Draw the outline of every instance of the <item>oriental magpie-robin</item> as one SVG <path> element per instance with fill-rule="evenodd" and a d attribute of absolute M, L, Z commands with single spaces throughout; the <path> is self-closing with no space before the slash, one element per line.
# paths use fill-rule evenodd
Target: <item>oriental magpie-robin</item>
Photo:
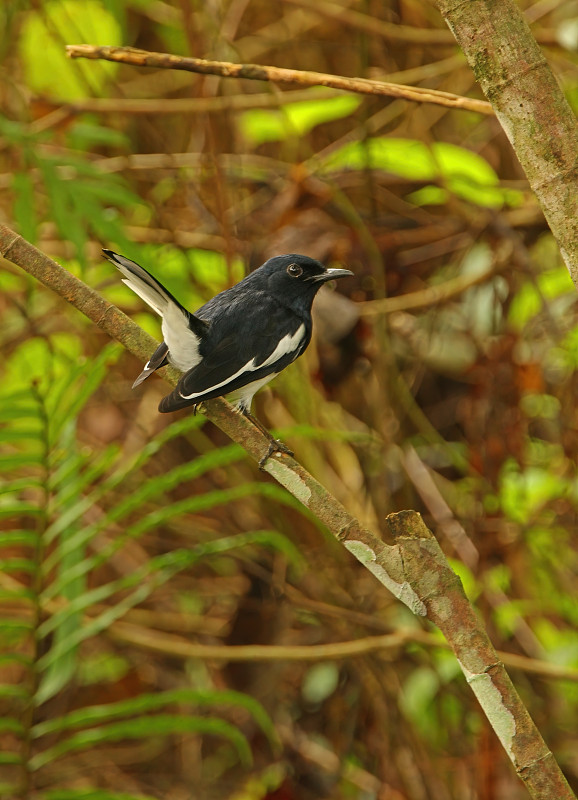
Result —
<path fill-rule="evenodd" d="M 148 304 L 162 319 L 163 342 L 154 353 L 133 385 L 137 386 L 163 365 L 171 363 L 184 373 L 174 390 L 160 401 L 159 410 L 164 413 L 199 404 L 205 400 L 230 394 L 238 407 L 270 440 L 270 449 L 260 465 L 276 450 L 290 452 L 268 432 L 250 412 L 253 395 L 305 351 L 311 339 L 312 328 L 311 307 L 317 291 L 327 281 L 354 274 L 348 269 L 325 268 L 320 262 L 303 255 L 291 254 L 273 257 L 233 287 L 218 294 L 193 313 L 186 310 L 161 283 L 138 264 L 109 250 L 103 250 L 104 255 L 123 273 L 123 282 Z"/>

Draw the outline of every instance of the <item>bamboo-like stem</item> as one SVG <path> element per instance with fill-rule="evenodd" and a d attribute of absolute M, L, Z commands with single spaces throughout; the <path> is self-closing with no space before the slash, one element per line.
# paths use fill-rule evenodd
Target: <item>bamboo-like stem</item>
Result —
<path fill-rule="evenodd" d="M 440 628 L 457 657 L 467 680 L 520 777 L 535 800 L 572 800 L 574 796 L 552 754 L 547 747 L 515 689 L 477 614 L 467 599 L 460 580 L 451 569 L 436 540 L 415 511 L 406 511 L 390 515 L 387 519 L 395 544 L 389 545 L 364 527 L 294 459 L 285 454 L 277 453 L 265 462 L 265 469 L 325 524 L 333 535 L 387 588 L 416 614 L 427 618 Z M 117 308 L 26 241 L 7 226 L 0 224 L 0 255 L 17 264 L 69 302 L 135 355 L 146 361 L 157 343 Z M 218 399 L 203 404 L 203 412 L 258 462 L 268 448 L 268 441 L 247 419 L 235 412 L 226 401 Z M 175 369 L 165 369 L 164 376 L 174 384 L 179 374 Z"/>
<path fill-rule="evenodd" d="M 232 78 L 240 78 L 303 86 L 323 86 L 368 95 L 399 98 L 414 102 L 438 104 L 449 108 L 463 109 L 491 115 L 493 112 L 490 103 L 441 91 L 359 78 L 351 78 L 329 74 L 253 64 L 239 64 L 188 57 L 183 57 L 171 54 L 145 51 L 127 47 L 111 47 L 83 44 L 66 46 L 68 57 L 76 58 L 99 59 L 123 63 L 135 66 L 182 70 L 202 74 L 209 74 Z"/>

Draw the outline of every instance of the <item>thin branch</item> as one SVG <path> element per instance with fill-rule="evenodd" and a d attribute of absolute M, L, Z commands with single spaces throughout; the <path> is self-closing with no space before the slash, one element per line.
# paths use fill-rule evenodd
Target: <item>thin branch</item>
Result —
<path fill-rule="evenodd" d="M 494 261 L 486 270 L 474 275 L 467 275 L 461 274 L 440 284 L 434 285 L 421 290 L 398 296 L 364 302 L 360 304 L 360 312 L 362 316 L 372 316 L 400 311 L 414 310 L 442 304 L 450 301 L 459 296 L 471 288 L 484 283 L 496 274 L 512 256 L 513 246 L 511 242 L 507 242 L 496 255 Z"/>
<path fill-rule="evenodd" d="M 292 457 L 278 453 L 266 461 L 264 469 L 325 524 L 334 537 L 394 595 L 416 614 L 427 618 L 441 629 L 457 658 L 466 678 L 520 777 L 536 800 L 570 800 L 574 797 L 561 771 L 517 693 L 476 612 L 469 602 L 458 577 L 451 569 L 436 540 L 415 511 L 406 511 L 388 515 L 387 521 L 394 544 L 390 546 L 364 527 Z M 0 255 L 20 266 L 73 305 L 134 354 L 145 361 L 158 344 L 114 306 L 6 226 L 0 224 Z M 268 448 L 267 439 L 244 417 L 238 414 L 222 398 L 203 403 L 202 412 L 259 462 Z M 165 367 L 164 376 L 174 383 L 180 373 Z"/>
<path fill-rule="evenodd" d="M 425 647 L 450 649 L 450 643 L 420 628 L 401 628 L 388 633 L 321 645 L 206 645 L 193 642 L 178 635 L 173 631 L 218 636 L 223 620 L 165 612 L 151 612 L 145 609 L 131 608 L 125 613 L 123 620 L 114 621 L 107 630 L 108 636 L 113 640 L 136 646 L 148 651 L 185 660 L 192 658 L 227 662 L 270 661 L 314 661 L 347 659 L 399 648 L 414 642 Z M 559 680 L 578 682 L 578 669 L 504 651 L 495 651 L 505 666 L 549 680 Z M 68 601 L 58 598 L 43 598 L 40 603 L 43 613 L 51 615 L 61 612 L 69 605 Z M 7 574 L 0 573 L 0 587 L 11 593 L 23 593 L 25 585 Z M 83 624 L 90 624 L 93 619 L 110 609 L 106 605 L 96 603 L 83 614 Z M 23 600 L 23 609 L 16 609 L 12 600 L 9 610 L 11 616 L 27 620 L 31 617 L 27 600 Z M 348 610 L 331 608 L 343 616 Z M 366 624 L 370 619 L 361 622 Z"/>
<path fill-rule="evenodd" d="M 319 645 L 206 645 L 196 643 L 177 635 L 126 622 L 115 622 L 109 629 L 110 637 L 114 640 L 137 646 L 145 650 L 183 659 L 219 660 L 224 662 L 271 661 L 312 661 L 335 660 L 359 657 L 372 653 L 397 649 L 411 643 L 417 643 L 427 647 L 449 648 L 449 644 L 434 635 L 418 629 L 402 629 L 393 633 Z M 512 668 L 547 679 L 562 680 L 578 683 L 578 669 L 558 665 L 539 659 L 498 651 L 501 661 Z"/>
<path fill-rule="evenodd" d="M 444 282 L 410 293 L 382 299 L 366 301 L 360 304 L 360 314 L 367 317 L 403 311 L 422 309 L 446 303 L 459 296 L 469 289 L 485 282 L 495 274 L 496 268 L 492 267 L 476 275 L 459 275 Z"/>
<path fill-rule="evenodd" d="M 491 106 L 488 102 L 459 96 L 451 93 L 430 89 L 403 86 L 396 84 L 359 78 L 350 78 L 336 75 L 252 64 L 237 64 L 229 62 L 213 61 L 164 53 L 150 52 L 127 47 L 104 47 L 83 44 L 66 46 L 67 55 L 72 58 L 101 59 L 135 66 L 182 70 L 202 74 L 209 74 L 232 78 L 241 78 L 304 86 L 323 86 L 361 94 L 399 98 L 414 102 L 436 104 L 450 108 L 474 111 L 488 115 L 493 113 Z"/>

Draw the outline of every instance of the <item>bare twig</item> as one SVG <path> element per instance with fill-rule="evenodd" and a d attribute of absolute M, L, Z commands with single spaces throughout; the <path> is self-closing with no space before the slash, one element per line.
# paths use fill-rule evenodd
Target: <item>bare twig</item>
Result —
<path fill-rule="evenodd" d="M 371 653 L 397 649 L 411 643 L 417 643 L 427 647 L 450 647 L 447 643 L 432 634 L 414 629 L 400 630 L 393 633 L 319 645 L 211 645 L 199 644 L 174 634 L 152 630 L 132 623 L 116 622 L 110 628 L 111 639 L 138 646 L 146 650 L 184 659 L 218 660 L 225 662 L 266 661 L 310 661 L 337 660 L 364 656 Z M 547 679 L 562 680 L 578 682 L 578 669 L 571 668 L 524 656 L 498 651 L 501 661 L 512 668 Z"/>
<path fill-rule="evenodd" d="M 459 96 L 451 93 L 359 78 L 351 78 L 328 74 L 252 64 L 237 64 L 229 62 L 213 61 L 170 54 L 145 51 L 127 47 L 103 47 L 83 44 L 66 46 L 68 57 L 74 58 L 101 59 L 128 64 L 135 66 L 182 70 L 202 74 L 209 74 L 232 78 L 240 78 L 306 86 L 323 86 L 368 95 L 393 97 L 421 103 L 431 103 L 451 108 L 469 110 L 484 114 L 492 114 L 492 108 L 488 102 Z"/>
<path fill-rule="evenodd" d="M 445 303 L 459 296 L 471 288 L 484 283 L 496 274 L 496 272 L 503 268 L 512 255 L 513 247 L 511 242 L 505 242 L 500 248 L 492 264 L 486 270 L 474 275 L 467 275 L 461 274 L 442 283 L 400 296 L 368 301 L 360 304 L 360 312 L 362 316 L 371 316 L 399 311 L 415 310 Z"/>
<path fill-rule="evenodd" d="M 336 660 L 360 657 L 371 653 L 398 649 L 410 643 L 416 643 L 425 647 L 450 649 L 449 643 L 433 634 L 419 628 L 402 628 L 385 634 L 369 636 L 347 641 L 318 645 L 208 645 L 196 643 L 177 635 L 173 631 L 218 636 L 223 624 L 222 620 L 204 617 L 166 612 L 151 612 L 145 609 L 133 608 L 128 610 L 123 619 L 113 622 L 106 631 L 111 639 L 138 647 L 148 651 L 186 660 L 193 658 L 226 662 L 273 661 L 313 661 Z M 578 669 L 503 651 L 497 651 L 500 660 L 508 667 L 549 680 L 562 680 L 578 683 Z M 56 614 L 65 609 L 69 602 L 59 598 L 41 598 L 41 608 L 45 614 Z M 0 573 L 0 587 L 11 593 L 24 593 L 25 585 L 6 573 Z M 83 622 L 88 625 L 93 618 L 107 611 L 108 606 L 96 603 L 83 613 Z M 25 606 L 17 611 L 12 601 L 8 612 L 19 619 L 30 619 L 30 608 Z"/>
<path fill-rule="evenodd" d="M 495 266 L 475 275 L 460 275 L 438 284 L 410 293 L 382 299 L 366 301 L 361 304 L 360 311 L 361 316 L 373 316 L 395 312 L 421 309 L 448 302 L 462 294 L 469 289 L 485 282 L 495 274 Z"/>
<path fill-rule="evenodd" d="M 558 765 L 531 719 L 494 649 L 479 617 L 467 599 L 459 579 L 449 566 L 436 540 L 415 511 L 406 511 L 389 515 L 387 521 L 395 544 L 389 545 L 364 527 L 294 459 L 284 454 L 276 454 L 265 462 L 265 470 L 307 507 L 331 532 L 379 581 L 416 614 L 427 618 L 441 629 L 457 657 L 466 678 L 520 777 L 536 800 L 569 800 L 574 797 Z M 0 255 L 19 265 L 73 305 L 133 353 L 145 360 L 158 344 L 114 306 L 42 253 L 5 225 L 0 225 Z M 268 449 L 268 441 L 247 419 L 237 413 L 222 398 L 203 404 L 203 412 L 258 462 Z M 178 376 L 177 370 L 165 368 L 165 377 L 174 382 Z"/>

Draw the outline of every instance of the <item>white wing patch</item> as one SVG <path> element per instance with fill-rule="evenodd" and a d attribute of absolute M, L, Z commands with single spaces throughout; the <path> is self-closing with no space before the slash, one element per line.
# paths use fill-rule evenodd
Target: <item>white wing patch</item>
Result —
<path fill-rule="evenodd" d="M 262 363 L 253 367 L 253 370 L 262 368 L 262 367 L 271 365 L 275 363 L 284 356 L 297 350 L 305 334 L 305 327 L 303 323 L 293 335 L 289 334 L 282 338 L 272 354 Z"/>
<path fill-rule="evenodd" d="M 294 334 L 288 334 L 282 338 L 271 355 L 260 364 L 255 363 L 255 358 L 248 362 L 235 373 L 229 376 L 221 382 L 210 387 L 207 387 L 201 391 L 186 395 L 179 393 L 182 398 L 187 400 L 192 399 L 221 388 L 232 382 L 245 373 L 253 372 L 259 369 L 273 364 L 289 353 L 296 352 L 305 334 L 305 326 L 302 324 Z M 274 373 L 261 381 L 254 381 L 252 385 L 257 385 L 251 395 L 259 388 L 274 377 Z M 163 327 L 163 333 L 172 355 L 173 353 Z"/>
<path fill-rule="evenodd" d="M 183 372 L 190 370 L 200 362 L 199 345 L 200 339 L 189 327 L 187 318 L 181 309 L 173 303 L 168 303 L 162 315 L 162 329 L 163 337 L 169 349 L 169 359 L 171 363 Z"/>

